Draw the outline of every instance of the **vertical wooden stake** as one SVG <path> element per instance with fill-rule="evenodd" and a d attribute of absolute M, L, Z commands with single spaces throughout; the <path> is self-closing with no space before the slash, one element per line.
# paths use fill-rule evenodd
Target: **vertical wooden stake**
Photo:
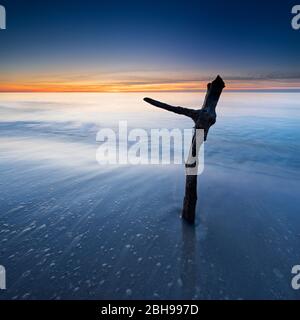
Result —
<path fill-rule="evenodd" d="M 194 133 L 189 155 L 185 166 L 186 168 L 186 178 L 185 193 L 183 205 L 182 216 L 189 223 L 193 224 L 195 220 L 195 216 L 197 200 L 197 184 L 198 162 L 198 154 L 200 146 L 203 141 L 206 141 L 209 129 L 216 121 L 216 107 L 223 89 L 225 86 L 224 82 L 220 76 L 217 76 L 215 80 L 207 85 L 207 91 L 204 103 L 201 109 L 197 110 L 186 108 L 170 106 L 170 105 L 148 98 L 143 99 L 147 102 L 157 107 L 173 112 L 190 117 L 194 121 L 195 125 Z M 199 129 L 204 130 L 204 139 L 201 140 L 199 136 Z"/>

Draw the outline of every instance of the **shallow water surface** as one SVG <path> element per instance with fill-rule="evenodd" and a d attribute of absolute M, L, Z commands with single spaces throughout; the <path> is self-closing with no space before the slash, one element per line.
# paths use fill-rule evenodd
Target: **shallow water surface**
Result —
<path fill-rule="evenodd" d="M 0 262 L 7 270 L 7 291 L 0 291 L 0 299 L 181 299 L 300 299 L 300 292 L 291 288 L 291 268 L 300 262 L 300 199 L 299 195 L 300 163 L 300 93 L 231 93 L 225 92 L 219 103 L 217 123 L 211 128 L 205 148 L 205 168 L 199 179 L 197 218 L 195 229 L 179 219 L 184 189 L 184 169 L 182 165 L 162 166 L 100 166 L 96 161 L 96 133 L 101 127 L 117 128 L 119 120 L 127 120 L 130 127 L 149 128 L 189 128 L 193 125 L 189 119 L 157 109 L 143 102 L 142 97 L 147 96 L 172 104 L 196 108 L 202 105 L 204 93 L 49 94 L 0 94 L 0 166 L 1 170 L 0 191 Z"/>

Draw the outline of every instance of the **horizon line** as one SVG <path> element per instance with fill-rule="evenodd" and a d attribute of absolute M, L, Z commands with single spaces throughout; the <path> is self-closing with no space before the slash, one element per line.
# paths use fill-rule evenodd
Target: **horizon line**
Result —
<path fill-rule="evenodd" d="M 42 91 L 36 90 L 19 90 L 13 91 L 14 90 L 1 91 L 0 89 L 0 94 L 17 93 L 153 93 L 173 93 L 171 92 L 178 93 L 189 93 L 206 92 L 206 89 L 200 89 L 198 90 L 129 90 L 125 91 L 119 90 L 114 91 L 112 90 L 108 91 L 84 90 L 41 90 Z M 272 88 L 264 89 L 260 88 L 254 89 L 227 89 L 225 88 L 224 92 L 250 92 L 248 93 L 255 92 L 269 93 L 276 92 L 281 92 L 300 93 L 300 88 Z"/>

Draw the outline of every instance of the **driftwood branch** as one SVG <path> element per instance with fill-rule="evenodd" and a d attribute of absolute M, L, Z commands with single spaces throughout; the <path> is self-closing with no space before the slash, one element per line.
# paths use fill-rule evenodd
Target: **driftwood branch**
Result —
<path fill-rule="evenodd" d="M 186 108 L 178 106 L 172 106 L 150 98 L 144 98 L 144 101 L 157 107 L 169 111 L 173 112 L 178 114 L 187 116 L 191 118 L 195 121 L 197 117 L 197 110 Z"/>
<path fill-rule="evenodd" d="M 195 123 L 194 132 L 190 152 L 186 164 L 186 179 L 185 194 L 182 213 L 183 218 L 190 223 L 194 223 L 197 198 L 197 183 L 198 161 L 198 152 L 203 140 L 206 141 L 209 129 L 216 121 L 216 107 L 223 89 L 225 86 L 224 82 L 219 75 L 215 80 L 207 85 L 207 91 L 202 109 L 197 110 L 180 107 L 176 107 L 148 98 L 143 99 L 147 102 L 157 107 L 179 114 L 187 116 L 193 119 Z M 199 130 L 196 129 L 204 129 L 204 135 L 199 144 Z"/>

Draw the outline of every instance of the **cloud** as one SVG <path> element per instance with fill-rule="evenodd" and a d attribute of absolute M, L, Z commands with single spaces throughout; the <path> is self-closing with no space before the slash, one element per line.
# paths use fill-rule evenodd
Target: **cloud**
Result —
<path fill-rule="evenodd" d="M 12 77 L 9 82 L 0 79 L 0 92 L 104 92 L 115 92 L 170 91 L 193 91 L 206 90 L 206 84 L 212 80 L 212 77 L 205 74 L 198 76 L 202 72 L 198 71 L 189 72 L 175 71 L 170 72 L 155 70 L 137 70 L 133 72 L 107 72 L 75 73 L 65 74 L 61 73 L 45 74 L 40 75 L 36 74 L 29 78 L 24 75 L 19 77 Z M 261 90 L 296 89 L 300 90 L 300 72 L 273 72 L 275 73 L 235 75 L 226 73 L 222 75 L 226 83 L 226 90 Z"/>

